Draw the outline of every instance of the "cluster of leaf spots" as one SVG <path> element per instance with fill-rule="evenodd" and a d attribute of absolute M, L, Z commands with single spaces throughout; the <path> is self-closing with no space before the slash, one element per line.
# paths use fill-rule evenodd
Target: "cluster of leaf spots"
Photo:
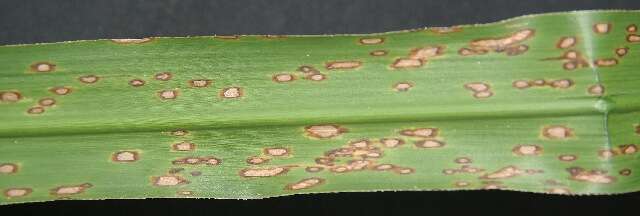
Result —
<path fill-rule="evenodd" d="M 614 148 L 610 148 L 604 149 L 599 151 L 598 154 L 601 158 L 607 159 L 611 158 L 615 156 L 628 155 L 632 155 L 637 153 L 638 151 L 638 146 L 635 144 L 627 144 L 623 145 L 619 145 L 618 147 Z"/>
<path fill-rule="evenodd" d="M 416 68 L 422 67 L 425 64 L 431 59 L 444 54 L 445 47 L 441 45 L 437 46 L 429 46 L 412 49 L 407 57 L 398 58 L 392 63 L 391 67 L 395 69 Z"/>
<path fill-rule="evenodd" d="M 297 80 L 299 76 L 303 77 L 305 80 L 316 81 L 321 81 L 326 80 L 327 76 L 314 67 L 309 65 L 303 65 L 298 67 L 294 73 L 283 72 L 272 75 L 272 80 L 277 83 L 288 83 Z"/>
<path fill-rule="evenodd" d="M 477 98 L 478 99 L 483 99 L 491 97 L 494 94 L 489 84 L 482 82 L 472 82 L 464 85 L 464 89 L 465 88 L 473 92 L 473 97 Z"/>
<path fill-rule="evenodd" d="M 198 165 L 204 165 L 208 167 L 214 167 L 222 164 L 222 159 L 215 156 L 188 156 L 184 157 L 179 157 L 171 160 L 170 164 L 177 167 L 170 168 L 166 173 L 150 177 L 152 185 L 159 187 L 169 187 L 189 184 L 191 181 L 179 173 L 185 171 L 185 168 L 179 166 L 193 166 L 194 169 L 198 169 Z M 184 129 L 177 129 L 166 133 L 167 134 L 177 139 L 170 147 L 168 151 L 177 153 L 181 152 L 186 153 L 191 153 L 196 151 L 196 144 L 186 139 L 191 136 L 191 132 Z M 184 190 L 179 188 L 175 191 L 177 195 L 185 196 L 189 196 L 193 195 L 194 191 Z M 198 170 L 194 170 L 188 173 L 193 177 L 196 177 L 202 175 L 202 171 Z"/>
<path fill-rule="evenodd" d="M 490 52 L 504 53 L 509 56 L 514 56 L 523 54 L 529 50 L 529 46 L 521 43 L 535 36 L 535 29 L 524 29 L 515 32 L 507 36 L 494 38 L 486 38 L 476 39 L 469 42 L 469 47 L 464 47 L 458 50 L 458 54 L 462 56 L 481 55 L 486 54 Z"/>
<path fill-rule="evenodd" d="M 517 80 L 512 83 L 512 87 L 519 89 L 527 89 L 533 87 L 541 87 L 548 86 L 554 88 L 561 89 L 565 89 L 569 88 L 574 85 L 574 81 L 570 79 L 549 80 L 541 79 L 538 79 L 534 80 Z"/>

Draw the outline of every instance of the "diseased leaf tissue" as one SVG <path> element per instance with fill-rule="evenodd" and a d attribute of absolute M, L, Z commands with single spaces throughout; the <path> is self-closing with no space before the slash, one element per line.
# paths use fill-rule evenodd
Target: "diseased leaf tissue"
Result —
<path fill-rule="evenodd" d="M 310 36 L 229 36 L 100 40 L 0 47 L 0 202 L 4 204 L 65 199 L 90 199 L 172 197 L 232 198 L 261 198 L 293 194 L 349 191 L 499 189 L 561 194 L 614 194 L 640 190 L 638 150 L 640 139 L 640 51 L 640 36 L 637 31 L 640 15 L 638 11 L 588 11 L 527 16 L 492 24 L 425 29 L 369 35 Z"/>

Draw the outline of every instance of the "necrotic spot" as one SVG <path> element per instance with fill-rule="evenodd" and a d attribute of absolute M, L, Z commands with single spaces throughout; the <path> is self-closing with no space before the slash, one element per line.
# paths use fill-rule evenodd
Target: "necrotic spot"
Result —
<path fill-rule="evenodd" d="M 372 38 L 363 38 L 359 39 L 360 44 L 366 45 L 381 44 L 384 42 L 384 38 L 376 38 L 370 37 Z"/>
<path fill-rule="evenodd" d="M 27 113 L 30 114 L 40 114 L 44 113 L 45 109 L 43 107 L 35 106 L 37 107 L 32 107 L 27 110 Z"/>
<path fill-rule="evenodd" d="M 191 80 L 190 79 L 189 84 L 191 87 L 200 88 L 208 87 L 212 82 L 211 80 L 207 79 L 194 79 L 196 80 Z"/>
<path fill-rule="evenodd" d="M 3 174 L 9 174 L 16 173 L 18 170 L 18 166 L 16 164 L 10 163 L 4 163 L 0 164 L 0 173 Z"/>
<path fill-rule="evenodd" d="M 220 96 L 224 98 L 238 98 L 242 96 L 243 96 L 243 92 L 241 88 L 239 87 L 227 87 L 229 88 L 225 88 L 221 91 Z"/>
<path fill-rule="evenodd" d="M 0 101 L 3 102 L 16 102 L 22 99 L 22 95 L 19 92 L 15 91 L 0 91 Z"/>
<path fill-rule="evenodd" d="M 78 78 L 79 81 L 86 84 L 92 84 L 97 82 L 100 78 L 98 76 L 92 75 L 85 75 L 87 76 L 82 76 Z"/>
<path fill-rule="evenodd" d="M 51 98 L 42 98 L 44 99 L 40 99 L 38 102 L 39 105 L 45 107 L 49 107 L 55 105 L 56 101 L 55 99 Z"/>
<path fill-rule="evenodd" d="M 30 188 L 8 188 L 10 189 L 6 189 L 4 192 L 5 197 L 10 198 L 14 198 L 23 197 L 28 195 L 34 191 Z"/>
<path fill-rule="evenodd" d="M 162 90 L 157 93 L 158 97 L 163 100 L 168 100 L 177 98 L 178 94 L 179 94 L 177 90 Z"/>
<path fill-rule="evenodd" d="M 32 71 L 37 72 L 51 72 L 55 70 L 56 66 L 56 65 L 51 63 L 45 62 L 39 62 L 32 64 L 30 67 Z"/>
<path fill-rule="evenodd" d="M 130 80 L 129 83 L 131 86 L 135 87 L 139 87 L 144 85 L 145 83 L 145 81 L 140 79 L 132 79 L 134 80 Z"/>
<path fill-rule="evenodd" d="M 153 77 L 157 80 L 163 81 L 167 81 L 171 79 L 172 78 L 172 74 L 169 72 L 162 72 L 158 73 Z"/>
<path fill-rule="evenodd" d="M 72 92 L 72 89 L 69 87 L 52 87 L 54 88 L 50 88 L 49 91 L 55 94 L 60 95 L 66 95 Z"/>
<path fill-rule="evenodd" d="M 354 69 L 360 67 L 362 64 L 362 62 L 358 61 L 335 61 L 331 62 L 327 62 L 325 66 L 328 70 L 345 69 Z"/>
<path fill-rule="evenodd" d="M 594 24 L 593 29 L 594 32 L 600 34 L 605 34 L 609 32 L 612 26 L 610 23 L 596 23 L 598 24 Z"/>
<path fill-rule="evenodd" d="M 375 51 L 371 51 L 369 54 L 372 56 L 384 56 L 388 54 L 388 51 L 384 50 L 373 50 Z"/>
<path fill-rule="evenodd" d="M 292 74 L 280 73 L 282 74 L 277 74 L 272 77 L 272 79 L 274 82 L 281 83 L 289 82 L 295 80 L 295 76 L 291 75 Z"/>

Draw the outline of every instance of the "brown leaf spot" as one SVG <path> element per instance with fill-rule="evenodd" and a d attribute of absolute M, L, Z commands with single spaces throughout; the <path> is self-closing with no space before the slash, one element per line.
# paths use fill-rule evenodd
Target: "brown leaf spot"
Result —
<path fill-rule="evenodd" d="M 55 71 L 56 65 L 48 62 L 36 62 L 30 66 L 31 70 L 35 72 L 50 72 Z"/>
<path fill-rule="evenodd" d="M 384 43 L 384 38 L 372 37 L 368 37 L 370 38 L 363 38 L 359 39 L 359 43 L 363 45 L 369 45 L 380 44 Z"/>
<path fill-rule="evenodd" d="M 183 184 L 187 184 L 189 183 L 187 180 L 180 176 L 176 175 L 165 175 L 161 176 L 153 176 L 152 179 L 152 183 L 156 186 L 164 187 L 169 186 L 174 186 Z"/>
<path fill-rule="evenodd" d="M 4 164 L 0 164 L 0 174 L 12 174 L 17 172 L 18 170 L 18 165 L 10 163 L 2 163 Z"/>
<path fill-rule="evenodd" d="M 69 87 L 52 87 L 54 88 L 50 88 L 49 91 L 57 95 L 66 95 L 72 92 L 72 89 Z"/>
<path fill-rule="evenodd" d="M 565 49 L 573 47 L 577 42 L 577 41 L 576 37 L 563 37 L 556 43 L 556 47 L 561 49 Z"/>
<path fill-rule="evenodd" d="M 295 76 L 290 74 L 282 73 L 281 74 L 277 74 L 272 77 L 273 82 L 282 83 L 293 81 L 295 80 Z"/>
<path fill-rule="evenodd" d="M 593 25 L 593 31 L 596 33 L 601 34 L 605 34 L 609 32 L 612 27 L 612 24 L 608 23 L 598 23 Z"/>
<path fill-rule="evenodd" d="M 324 125 L 314 125 L 308 126 L 304 128 L 308 136 L 323 139 L 332 138 L 340 135 L 348 131 L 346 128 L 343 128 L 338 125 L 328 124 Z"/>
<path fill-rule="evenodd" d="M 182 129 L 176 129 L 178 130 L 171 131 L 171 135 L 176 136 L 184 136 L 190 133 L 186 130 Z"/>
<path fill-rule="evenodd" d="M 177 98 L 177 97 L 179 94 L 180 93 L 176 90 L 164 90 L 157 92 L 158 97 L 163 100 L 171 100 Z"/>
<path fill-rule="evenodd" d="M 627 176 L 631 175 L 632 172 L 631 169 L 625 168 L 626 169 L 621 169 L 619 172 L 619 174 L 623 176 Z"/>
<path fill-rule="evenodd" d="M 45 109 L 43 107 L 35 106 L 37 107 L 32 107 L 27 110 L 27 113 L 30 114 L 41 114 L 45 112 Z"/>
<path fill-rule="evenodd" d="M 194 79 L 189 81 L 189 84 L 191 87 L 200 88 L 208 87 L 212 82 L 212 80 L 206 79 Z"/>
<path fill-rule="evenodd" d="M 462 48 L 458 50 L 458 54 L 462 56 L 479 55 L 485 54 L 489 52 L 488 51 L 483 49 L 474 49 L 466 48 Z"/>
<path fill-rule="evenodd" d="M 145 81 L 140 79 L 134 79 L 129 81 L 129 85 L 133 86 L 134 87 L 139 87 L 144 85 L 145 83 Z"/>
<path fill-rule="evenodd" d="M 524 41 L 534 36 L 536 31 L 532 29 L 524 29 L 515 32 L 508 36 L 504 37 L 497 38 L 479 39 L 474 40 L 469 43 L 471 50 L 482 50 L 500 52 L 504 51 L 506 48 Z"/>
<path fill-rule="evenodd" d="M 398 174 L 405 175 L 414 173 L 416 171 L 412 168 L 406 167 L 394 167 L 393 169 L 393 173 L 394 172 Z"/>
<path fill-rule="evenodd" d="M 333 166 L 334 164 L 334 158 L 330 157 L 320 157 L 315 159 L 315 163 L 317 164 L 329 166 Z"/>
<path fill-rule="evenodd" d="M 418 128 L 414 129 L 407 129 L 400 131 L 400 134 L 406 136 L 418 137 L 427 138 L 432 138 L 437 136 L 439 131 L 439 129 L 437 128 Z"/>
<path fill-rule="evenodd" d="M 16 91 L 0 91 L 0 102 L 9 102 L 11 103 L 16 102 L 22 99 L 22 95 L 18 92 Z"/>
<path fill-rule="evenodd" d="M 405 58 L 398 58 L 392 65 L 392 67 L 398 69 L 411 68 L 415 68 L 420 67 L 423 65 L 423 61 L 417 59 Z"/>
<path fill-rule="evenodd" d="M 285 167 L 274 167 L 270 168 L 250 168 L 244 169 L 239 172 L 239 175 L 243 177 L 249 177 L 247 178 L 254 177 L 269 177 L 286 174 L 289 170 L 289 168 Z"/>
<path fill-rule="evenodd" d="M 515 147 L 512 150 L 513 153 L 520 156 L 539 155 L 542 153 L 542 147 L 541 147 L 537 145 L 519 145 Z"/>
<path fill-rule="evenodd" d="M 251 156 L 246 159 L 246 163 L 254 165 L 258 165 L 261 164 L 266 163 L 270 160 L 267 158 L 266 158 L 258 156 Z"/>
<path fill-rule="evenodd" d="M 4 193 L 5 197 L 10 198 L 14 198 L 23 197 L 28 195 L 34 191 L 30 188 L 11 188 L 4 190 Z"/>
<path fill-rule="evenodd" d="M 378 171 L 384 171 L 393 170 L 396 166 L 392 164 L 380 164 L 375 166 L 374 165 L 373 170 Z"/>
<path fill-rule="evenodd" d="M 460 158 L 456 158 L 454 161 L 455 163 L 462 164 L 467 164 L 472 163 L 472 160 L 470 158 L 466 157 L 458 157 Z"/>
<path fill-rule="evenodd" d="M 362 64 L 362 62 L 358 61 L 333 61 L 331 62 L 327 62 L 325 65 L 325 66 L 328 70 L 345 69 L 354 69 L 360 67 Z"/>
<path fill-rule="evenodd" d="M 98 80 L 99 82 L 100 77 L 93 75 L 85 75 L 87 76 L 82 76 L 78 78 L 79 81 L 86 84 L 92 84 L 97 82 Z"/>
<path fill-rule="evenodd" d="M 587 91 L 590 95 L 598 96 L 602 96 L 604 94 L 605 90 L 603 85 L 597 84 L 589 87 Z"/>
<path fill-rule="evenodd" d="M 396 91 L 400 92 L 404 92 L 410 90 L 413 86 L 413 84 L 408 82 L 401 82 L 394 84 L 393 89 Z"/>
<path fill-rule="evenodd" d="M 512 86 L 515 88 L 521 89 L 525 89 L 531 87 L 530 83 L 528 82 L 530 81 L 521 80 L 517 80 L 512 83 Z"/>
<path fill-rule="evenodd" d="M 623 57 L 628 53 L 629 49 L 628 47 L 621 47 L 623 48 L 618 48 L 615 50 L 615 54 L 619 57 Z"/>
<path fill-rule="evenodd" d="M 380 143 L 384 144 L 382 145 L 388 148 L 394 148 L 404 144 L 405 142 L 404 140 L 397 138 L 384 138 L 380 140 Z"/>
<path fill-rule="evenodd" d="M 298 67 L 297 71 L 301 72 L 306 75 L 311 74 L 315 74 L 320 73 L 317 69 L 312 66 L 305 65 Z"/>
<path fill-rule="evenodd" d="M 139 160 L 139 153 L 136 151 L 120 151 L 115 153 L 114 153 L 111 158 L 113 162 L 134 162 L 138 160 Z"/>
<path fill-rule="evenodd" d="M 78 194 L 83 192 L 87 189 L 93 186 L 93 185 L 89 183 L 85 183 L 83 184 L 77 185 L 73 185 L 61 186 L 51 189 L 50 192 L 52 195 L 59 196 L 66 196 Z"/>
<path fill-rule="evenodd" d="M 344 166 L 340 165 L 341 166 L 337 166 L 330 168 L 330 171 L 336 173 L 343 173 L 351 171 L 351 170 L 348 166 Z"/>
<path fill-rule="evenodd" d="M 468 83 L 464 85 L 465 88 L 474 92 L 484 92 L 490 90 L 490 86 L 488 84 L 481 82 L 471 82 L 473 83 Z"/>
<path fill-rule="evenodd" d="M 212 166 L 218 165 L 222 163 L 222 160 L 218 158 L 211 156 L 203 156 L 201 157 L 187 157 L 179 158 L 177 159 L 172 161 L 172 164 L 177 165 L 199 165 L 204 164 Z"/>
<path fill-rule="evenodd" d="M 410 51 L 409 58 L 411 59 L 420 60 L 424 62 L 425 61 L 431 58 L 442 55 L 444 52 L 444 46 L 426 46 L 428 47 L 423 47 L 414 49 Z"/>
<path fill-rule="evenodd" d="M 369 54 L 372 56 L 386 56 L 388 53 L 388 51 L 384 50 L 373 50 L 375 51 L 371 51 Z"/>
<path fill-rule="evenodd" d="M 555 126 L 547 126 L 542 129 L 542 134 L 545 138 L 552 139 L 566 139 L 574 136 L 573 129 L 563 126 L 553 125 Z"/>
<path fill-rule="evenodd" d="M 278 147 L 276 148 L 266 148 L 265 147 L 264 152 L 266 155 L 275 156 L 286 156 L 290 154 L 290 150 L 286 148 Z"/>
<path fill-rule="evenodd" d="M 578 167 L 572 167 L 567 169 L 567 170 L 570 174 L 571 175 L 569 179 L 577 181 L 578 181 L 601 184 L 607 184 L 612 183 L 616 181 L 616 178 L 612 176 L 606 175 L 606 172 L 595 170 L 588 171 L 582 168 Z"/>
<path fill-rule="evenodd" d="M 42 98 L 44 99 L 40 99 L 38 102 L 39 105 L 44 107 L 48 107 L 52 106 L 56 104 L 56 100 L 52 98 Z"/>
<path fill-rule="evenodd" d="M 638 152 L 638 148 L 637 145 L 633 144 L 628 144 L 624 145 L 620 145 L 619 148 L 621 153 L 624 154 L 634 154 Z"/>
<path fill-rule="evenodd" d="M 506 47 L 505 50 L 506 55 L 511 56 L 515 56 L 523 54 L 529 50 L 529 46 L 522 44 L 518 45 L 517 45 Z"/>
<path fill-rule="evenodd" d="M 478 92 L 474 93 L 473 97 L 480 99 L 488 98 L 492 96 L 493 96 L 493 92 L 489 91 L 486 91 L 482 92 Z"/>
<path fill-rule="evenodd" d="M 444 142 L 437 140 L 421 140 L 415 142 L 415 146 L 421 148 L 439 148 L 444 146 L 445 144 Z"/>
<path fill-rule="evenodd" d="M 635 24 L 631 24 L 626 27 L 626 31 L 629 33 L 633 33 L 637 32 L 637 26 Z"/>
<path fill-rule="evenodd" d="M 562 79 L 560 80 L 556 80 L 552 81 L 550 85 L 554 88 L 556 88 L 565 89 L 570 87 L 573 86 L 573 81 L 569 79 Z"/>
<path fill-rule="evenodd" d="M 633 43 L 640 42 L 640 35 L 634 34 L 629 34 L 628 36 L 627 34 L 626 40 L 629 42 Z"/>
<path fill-rule="evenodd" d="M 196 148 L 195 144 L 192 143 L 187 141 L 181 141 L 183 142 L 176 143 L 172 145 L 172 149 L 175 151 L 192 151 Z"/>
<path fill-rule="evenodd" d="M 243 96 L 243 92 L 242 88 L 238 87 L 227 87 L 229 88 L 225 88 L 220 92 L 220 96 L 223 98 L 238 98 Z"/>
<path fill-rule="evenodd" d="M 604 159 L 608 159 L 613 157 L 617 155 L 619 153 L 615 151 L 610 149 L 606 149 L 604 150 L 599 150 L 598 153 L 599 157 L 603 158 Z"/>
<path fill-rule="evenodd" d="M 349 143 L 349 146 L 356 148 L 365 149 L 369 147 L 370 147 L 371 143 L 370 141 L 366 139 L 363 139 L 361 140 L 350 141 Z"/>
<path fill-rule="evenodd" d="M 576 155 L 572 155 L 568 154 L 566 155 L 562 155 L 558 156 L 558 159 L 561 161 L 569 162 L 574 161 L 578 158 L 577 157 Z"/>
<path fill-rule="evenodd" d="M 295 183 L 289 184 L 284 188 L 287 190 L 300 190 L 309 188 L 314 187 L 318 185 L 323 183 L 325 180 L 321 178 L 315 177 L 311 177 L 313 178 L 307 178 L 299 181 Z"/>
<path fill-rule="evenodd" d="M 315 73 L 317 74 L 312 74 L 305 76 L 305 80 L 306 79 L 314 81 L 321 81 L 326 79 L 326 75 L 319 73 Z"/>
<path fill-rule="evenodd" d="M 608 67 L 613 66 L 618 64 L 618 60 L 614 58 L 608 58 L 604 59 L 598 59 L 594 61 L 594 64 L 599 67 Z"/>
<path fill-rule="evenodd" d="M 171 79 L 172 78 L 172 74 L 169 72 L 159 72 L 161 73 L 157 73 L 154 77 L 154 79 L 162 81 L 167 81 Z"/>
<path fill-rule="evenodd" d="M 324 168 L 319 166 L 308 166 L 310 167 L 306 167 L 305 170 L 306 171 L 312 173 L 320 172 L 320 171 L 324 170 Z"/>
<path fill-rule="evenodd" d="M 501 179 L 515 177 L 525 173 L 525 171 L 518 168 L 514 166 L 508 166 L 503 168 L 502 168 L 494 172 L 486 174 L 480 177 L 480 178 L 485 179 Z"/>

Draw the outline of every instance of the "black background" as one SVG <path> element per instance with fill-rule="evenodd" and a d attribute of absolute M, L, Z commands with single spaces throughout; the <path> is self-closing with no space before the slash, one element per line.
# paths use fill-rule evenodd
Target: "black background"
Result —
<path fill-rule="evenodd" d="M 229 34 L 326 34 L 383 32 L 431 26 L 447 26 L 461 24 L 484 23 L 527 14 L 547 12 L 590 9 L 640 9 L 640 0 L 599 0 L 543 0 L 527 1 L 521 0 L 471 1 L 453 0 L 444 1 L 410 0 L 336 0 L 206 1 L 184 0 L 116 0 L 112 1 L 64 0 L 25 1 L 0 0 L 0 44 L 18 44 L 106 38 L 136 38 L 154 36 L 175 36 Z M 534 215 L 569 215 L 580 214 L 589 215 L 640 214 L 640 193 L 634 193 L 610 196 L 560 196 L 508 191 L 474 191 L 452 192 L 435 191 L 431 192 L 396 192 L 340 193 L 292 196 L 258 200 L 166 199 L 87 201 L 60 201 L 0 206 L 1 215 L 134 215 L 189 215 L 193 214 L 212 215 L 278 214 L 283 215 L 306 214 L 317 215 L 372 215 L 376 214 L 395 215 L 485 214 Z"/>

